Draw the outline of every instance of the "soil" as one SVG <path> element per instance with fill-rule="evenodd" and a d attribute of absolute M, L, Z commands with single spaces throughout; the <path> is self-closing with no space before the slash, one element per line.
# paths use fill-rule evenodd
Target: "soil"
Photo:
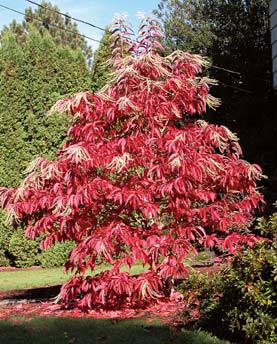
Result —
<path fill-rule="evenodd" d="M 19 268 L 10 266 L 6 266 L 4 267 L 0 267 L 0 272 L 3 272 L 8 271 L 6 272 L 15 271 L 37 270 L 44 269 L 40 266 L 36 266 L 25 268 Z"/>

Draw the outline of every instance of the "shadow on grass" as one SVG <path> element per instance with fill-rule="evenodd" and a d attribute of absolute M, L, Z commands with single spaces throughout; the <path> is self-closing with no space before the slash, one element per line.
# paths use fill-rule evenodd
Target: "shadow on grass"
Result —
<path fill-rule="evenodd" d="M 34 288 L 23 290 L 18 290 L 3 292 L 0 295 L 0 300 L 5 300 L 9 299 L 16 300 L 30 300 L 43 301 L 48 300 L 52 298 L 54 298 L 59 294 L 61 287 L 61 285 L 54 285 L 56 286 L 51 286 L 38 288 Z"/>
<path fill-rule="evenodd" d="M 14 318 L 9 321 L 0 321 L 0 344 L 17 344 L 21 343 L 28 344 L 85 344 L 89 343 L 94 344 L 116 344 L 120 343 L 131 344 L 168 344 L 172 343 L 181 344 L 227 344 L 227 342 L 222 341 L 204 332 L 196 331 L 175 332 L 168 326 L 162 324 L 156 320 L 150 323 L 142 319 L 135 319 L 118 321 L 102 319 L 80 319 L 47 317 L 48 318 L 37 318 L 30 320 L 26 318 Z"/>

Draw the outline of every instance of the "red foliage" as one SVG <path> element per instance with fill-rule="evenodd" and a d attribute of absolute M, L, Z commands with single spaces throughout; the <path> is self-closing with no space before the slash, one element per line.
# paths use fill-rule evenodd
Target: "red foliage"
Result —
<path fill-rule="evenodd" d="M 58 102 L 52 110 L 70 113 L 73 118 L 73 123 L 67 134 L 68 139 L 53 162 L 38 157 L 30 166 L 27 177 L 18 189 L 2 189 L 2 206 L 8 210 L 13 221 L 21 221 L 26 227 L 26 236 L 33 238 L 43 235 L 42 248 L 51 247 L 56 241 L 73 240 L 77 243 L 68 258 L 65 269 L 73 269 L 77 274 L 61 289 L 60 300 L 66 305 L 77 305 L 83 309 L 95 307 L 122 307 L 127 304 L 137 306 L 169 294 L 174 280 L 186 275 L 187 270 L 183 262 L 186 255 L 202 247 L 215 248 L 234 254 L 244 243 L 252 245 L 257 239 L 247 229 L 252 220 L 252 213 L 263 199 L 256 187 L 256 182 L 262 177 L 260 167 L 240 159 L 241 151 L 237 137 L 225 127 L 209 124 L 201 119 L 200 115 L 206 110 L 206 105 L 215 105 L 215 99 L 209 95 L 209 79 L 197 77 L 206 61 L 198 56 L 179 51 L 167 56 L 160 56 L 159 31 L 155 21 L 148 19 L 143 22 L 136 44 L 131 39 L 123 23 L 119 21 L 114 33 L 117 43 L 114 59 L 115 76 L 112 82 L 98 93 L 84 92 Z M 150 266 L 148 270 L 136 276 L 120 270 L 123 265 L 132 266 L 138 261 Z M 104 262 L 112 263 L 112 268 L 93 277 L 85 277 L 85 272 Z"/>

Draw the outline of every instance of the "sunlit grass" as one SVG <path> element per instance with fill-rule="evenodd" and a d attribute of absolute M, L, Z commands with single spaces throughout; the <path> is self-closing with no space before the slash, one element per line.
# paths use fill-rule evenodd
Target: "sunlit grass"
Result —
<path fill-rule="evenodd" d="M 24 270 L 6 271 L 0 272 L 0 291 L 19 290 L 42 287 L 58 285 L 63 283 L 67 281 L 72 275 L 72 273 L 66 273 L 63 267 L 56 268 L 44 268 L 38 269 Z M 192 265 L 192 264 L 207 260 L 211 255 L 210 252 L 206 251 L 201 253 L 197 256 L 193 255 L 190 255 L 186 258 L 185 263 L 187 265 Z M 149 265 L 144 266 L 138 262 L 129 270 L 125 265 L 120 271 L 126 271 L 134 275 L 135 275 L 149 268 Z M 110 269 L 111 265 L 107 264 L 103 264 L 103 265 L 96 267 L 92 274 L 91 271 L 87 271 L 87 275 L 93 274 L 93 275 L 105 270 Z"/>
<path fill-rule="evenodd" d="M 6 271 L 0 272 L 0 291 L 21 290 L 26 289 L 35 288 L 58 285 L 64 283 L 71 277 L 72 273 L 66 273 L 63 267 L 56 268 L 44 268 L 38 269 L 24 270 Z M 126 271 L 132 274 L 137 274 L 145 269 L 140 263 L 134 265 L 130 271 L 127 267 L 122 267 L 122 271 Z M 110 268 L 110 265 L 103 265 L 98 267 L 93 271 L 93 275 Z M 88 271 L 88 276 L 92 272 Z"/>
<path fill-rule="evenodd" d="M 17 290 L 34 288 L 50 286 L 61 284 L 69 279 L 70 275 L 65 273 L 64 268 L 60 267 L 58 268 L 52 268 L 29 270 L 7 271 L 0 272 L 0 290 L 2 291 Z"/>

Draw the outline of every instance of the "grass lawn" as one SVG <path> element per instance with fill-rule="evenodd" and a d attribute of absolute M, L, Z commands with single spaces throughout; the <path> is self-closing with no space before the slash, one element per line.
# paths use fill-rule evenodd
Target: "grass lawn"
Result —
<path fill-rule="evenodd" d="M 117 322 L 113 320 L 93 319 L 51 318 L 36 318 L 31 320 L 19 318 L 14 318 L 10 321 L 0 321 L 0 343 L 19 344 L 81 344 L 122 344 L 168 344 L 172 343 L 177 344 L 226 344 L 230 342 L 220 340 L 205 332 L 199 331 L 185 331 L 173 332 L 169 326 L 160 323 L 158 320 L 150 323 L 142 319 L 121 320 Z"/>
<path fill-rule="evenodd" d="M 6 271 L 0 272 L 0 291 L 4 291 L 17 290 L 50 286 L 60 284 L 64 282 L 68 279 L 70 275 L 66 274 L 63 269 L 64 268 L 61 267 L 57 268 L 38 269 L 30 270 Z"/>
<path fill-rule="evenodd" d="M 229 342 L 221 340 L 204 331 L 192 330 L 183 330 L 174 332 L 170 326 L 162 323 L 159 319 L 149 322 L 143 319 L 127 319 L 118 321 L 107 319 L 69 318 L 47 317 L 26 318 L 17 316 L 13 316 L 7 320 L 0 320 L 0 343 L 19 344 L 82 344 L 90 343 L 93 344 L 149 344 L 228 344 Z M 70 274 L 65 274 L 63 267 L 59 268 L 54 268 L 27 270 L 9 271 L 4 271 L 0 272 L 0 291 L 5 291 L 18 290 L 50 286 L 61 284 L 70 278 Z M 131 273 L 136 274 L 143 270 L 142 264 L 137 264 L 132 268 Z M 110 267 L 106 265 L 99 268 L 94 272 L 96 273 Z"/>
<path fill-rule="evenodd" d="M 0 272 L 0 291 L 22 290 L 25 289 L 36 288 L 50 286 L 61 284 L 69 279 L 71 274 L 66 274 L 63 267 L 57 268 L 49 268 L 29 270 L 8 271 L 4 271 Z M 142 271 L 143 269 L 142 265 L 138 264 L 133 266 L 131 270 L 131 274 L 136 274 Z M 98 273 L 110 267 L 106 265 L 95 270 L 94 273 Z M 127 269 L 122 269 L 127 271 Z"/>
<path fill-rule="evenodd" d="M 58 268 L 49 268 L 29 270 L 8 271 L 4 271 L 0 272 L 0 291 L 21 290 L 26 289 L 43 287 L 56 285 L 61 284 L 68 280 L 71 274 L 65 274 L 63 266 Z M 197 256 L 193 255 L 187 258 L 186 263 L 187 265 L 191 265 L 193 263 L 197 263 L 202 262 L 210 258 L 210 252 L 202 252 Z M 131 272 L 132 274 L 136 274 L 140 272 L 144 269 L 141 264 L 138 263 L 132 267 Z M 93 273 L 98 273 L 110 267 L 109 265 L 105 265 L 98 268 Z M 123 271 L 129 271 L 126 267 Z"/>

